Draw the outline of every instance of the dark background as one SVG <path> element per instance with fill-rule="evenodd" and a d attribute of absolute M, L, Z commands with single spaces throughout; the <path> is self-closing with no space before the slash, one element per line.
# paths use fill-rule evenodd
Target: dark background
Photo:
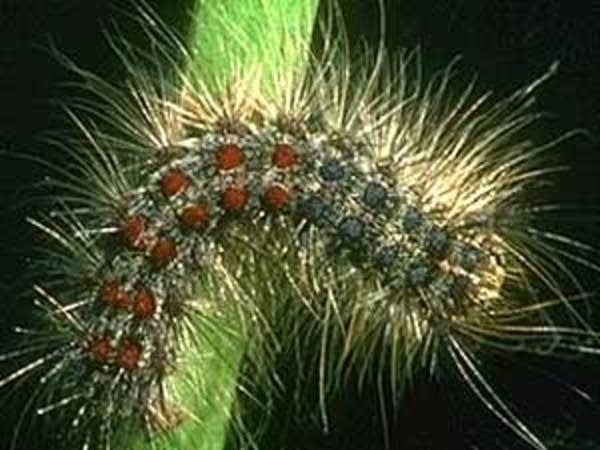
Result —
<path fill-rule="evenodd" d="M 600 207 L 600 1 L 550 0 L 386 0 L 387 46 L 398 50 L 420 44 L 425 65 L 430 69 L 443 68 L 455 55 L 462 55 L 460 70 L 467 74 L 478 73 L 481 87 L 506 94 L 538 77 L 557 59 L 560 63 L 559 72 L 539 90 L 539 108 L 551 114 L 539 131 L 541 137 L 556 136 L 575 127 L 588 130 L 587 136 L 577 137 L 561 147 L 560 155 L 573 169 L 562 178 L 556 195 L 566 202 L 576 202 L 584 211 Z M 72 76 L 46 52 L 49 41 L 84 67 L 88 67 L 110 79 L 117 81 L 122 74 L 101 33 L 113 21 L 124 21 L 117 7 L 127 10 L 127 2 L 86 0 L 0 0 L 0 151 L 12 154 L 29 154 L 60 162 L 60 154 L 50 154 L 39 138 L 47 131 L 62 126 L 60 110 L 53 102 L 70 95 L 63 85 Z M 389 417 L 395 448 L 462 450 L 484 435 L 482 449 L 519 449 L 518 444 L 511 443 L 496 419 L 486 420 L 474 400 L 448 387 L 453 376 L 449 374 L 437 382 L 420 381 L 397 418 Z M 530 360 L 506 361 L 491 371 L 504 390 L 511 392 L 519 407 L 548 433 L 559 427 L 578 436 L 569 448 L 584 449 L 584 441 L 600 438 L 600 414 L 597 407 L 577 399 L 540 372 L 548 372 L 600 396 L 598 364 L 591 359 L 576 364 L 539 362 Z M 0 161 L 0 349 L 10 342 L 9 328 L 25 315 L 19 294 L 31 286 L 25 276 L 33 240 L 32 228 L 23 220 L 41 205 L 35 187 L 46 171 L 30 161 L 1 154 Z M 307 450 L 368 450 L 381 448 L 381 425 L 369 391 L 363 397 L 350 395 L 338 400 L 339 432 L 327 437 L 309 433 L 284 438 Z M 365 39 L 375 45 L 378 38 L 378 12 L 373 0 L 358 0 L 341 2 L 353 42 Z M 0 450 L 8 449 L 8 438 L 27 393 L 22 392 L 0 409 Z M 177 1 L 150 1 L 170 23 L 185 25 L 185 9 Z M 574 219 L 570 226 L 578 237 L 597 244 L 600 236 L 598 221 Z M 600 285 L 591 274 L 581 273 L 589 287 Z"/>

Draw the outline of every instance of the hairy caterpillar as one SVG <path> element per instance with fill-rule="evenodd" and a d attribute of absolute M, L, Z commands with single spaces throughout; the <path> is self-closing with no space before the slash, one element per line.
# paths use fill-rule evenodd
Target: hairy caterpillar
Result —
<path fill-rule="evenodd" d="M 321 344 L 318 363 L 323 393 L 332 388 L 347 364 L 372 369 L 373 346 L 383 341 L 382 361 L 392 361 L 395 387 L 421 366 L 436 368 L 439 348 L 449 352 L 465 379 L 506 423 L 539 449 L 543 446 L 489 389 L 470 356 L 489 335 L 497 345 L 511 345 L 509 333 L 522 333 L 517 346 L 531 337 L 552 340 L 563 332 L 565 349 L 579 340 L 574 330 L 534 327 L 534 323 L 547 324 L 547 305 L 528 295 L 513 303 L 504 293 L 521 290 L 531 271 L 544 280 L 556 297 L 563 295 L 535 258 L 519 253 L 534 246 L 534 235 L 522 228 L 536 207 L 521 206 L 519 195 L 538 174 L 535 149 L 508 140 L 535 116 L 527 115 L 532 85 L 501 104 L 491 105 L 466 93 L 453 103 L 446 98 L 446 74 L 428 89 L 411 85 L 409 76 L 388 74 L 383 55 L 375 58 L 374 68 L 346 72 L 335 53 L 327 54 L 306 76 L 303 70 L 262 75 L 260 67 L 227 79 L 217 95 L 200 80 L 176 80 L 166 93 L 156 93 L 150 78 L 140 74 L 141 62 L 130 62 L 134 87 L 130 100 L 80 71 L 109 106 L 92 114 L 111 114 L 125 136 L 110 137 L 73 116 L 96 151 L 80 167 L 84 185 L 73 184 L 76 195 L 53 224 L 37 223 L 72 251 L 67 277 L 84 280 L 72 294 L 37 289 L 53 308 L 69 351 L 49 352 L 23 369 L 32 371 L 54 355 L 62 365 L 53 365 L 44 379 L 63 373 L 82 375 L 73 382 L 90 388 L 92 394 L 62 396 L 57 390 L 39 411 L 74 410 L 73 426 L 79 416 L 100 419 L 99 443 L 107 445 L 124 420 L 138 416 L 152 435 L 159 423 L 177 424 L 182 415 L 156 395 L 176 359 L 173 344 L 188 331 L 179 328 L 197 308 L 233 308 L 252 350 L 246 358 L 262 372 L 269 372 L 270 354 L 290 348 L 315 353 L 313 346 L 287 345 L 314 336 Z M 192 302 L 188 284 L 196 269 L 216 288 L 207 302 Z M 278 302 L 277 290 L 296 292 L 289 303 Z M 522 313 L 531 313 L 532 324 L 511 324 Z M 94 405 L 89 398 L 106 391 L 111 396 Z M 267 76 L 278 82 L 270 88 L 256 87 Z M 404 74 L 410 65 L 402 60 L 392 72 Z M 17 371 L 4 378 L 4 384 L 28 373 Z M 303 325 L 288 332 L 278 321 Z M 65 313 L 55 302 L 69 303 L 76 301 Z M 530 344 L 528 351 L 542 351 L 543 344 Z M 262 284 L 263 296 L 252 291 Z M 80 414 L 79 403 L 89 408 Z"/>

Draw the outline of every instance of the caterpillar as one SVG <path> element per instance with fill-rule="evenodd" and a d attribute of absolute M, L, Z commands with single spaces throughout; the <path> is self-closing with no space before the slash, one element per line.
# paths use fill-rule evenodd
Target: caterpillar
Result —
<path fill-rule="evenodd" d="M 546 206 L 530 199 L 555 169 L 542 160 L 566 136 L 539 146 L 520 136 L 536 119 L 533 93 L 555 68 L 506 99 L 497 101 L 470 84 L 456 95 L 451 91 L 452 65 L 427 84 L 419 79 L 415 54 L 392 58 L 382 48 L 354 62 L 337 22 L 325 24 L 319 55 L 309 50 L 314 2 L 306 2 L 298 11 L 304 18 L 302 30 L 288 29 L 279 49 L 269 43 L 252 50 L 256 30 L 237 27 L 225 5 L 219 10 L 218 27 L 229 31 L 218 42 L 224 49 L 232 35 L 244 44 L 223 73 L 208 74 L 209 61 L 193 53 L 142 3 L 138 12 L 145 33 L 161 44 L 149 55 L 123 44 L 114 46 L 130 75 L 123 90 L 59 56 L 82 80 L 82 87 L 97 97 L 91 103 L 84 98 L 66 110 L 83 139 L 62 139 L 71 162 L 48 184 L 61 192 L 50 216 L 29 221 L 57 245 L 47 244 L 47 275 L 61 281 L 33 288 L 46 317 L 44 332 L 1 360 L 38 355 L 0 379 L 0 388 L 28 377 L 40 377 L 26 414 L 55 417 L 66 426 L 55 435 L 83 449 L 127 448 L 130 430 L 140 431 L 153 448 L 190 423 L 203 427 L 209 421 L 186 404 L 186 396 L 196 396 L 235 421 L 236 400 L 205 380 L 206 359 L 217 359 L 232 370 L 239 393 L 268 405 L 281 383 L 274 362 L 288 353 L 298 360 L 298 380 L 317 375 L 318 404 L 306 406 L 318 412 L 323 428 L 329 428 L 327 397 L 357 371 L 362 384 L 388 373 L 395 404 L 416 374 L 452 368 L 498 420 L 532 448 L 547 448 L 486 380 L 477 356 L 493 350 L 560 355 L 598 353 L 596 337 L 573 303 L 587 296 L 557 282 L 556 273 L 570 275 L 563 263 L 578 257 L 554 244 L 566 243 L 581 249 L 582 245 L 538 227 Z M 260 431 L 239 419 L 239 447 L 253 447 Z M 282 20 L 269 16 L 267 3 L 255 2 L 266 16 L 267 36 L 274 34 Z M 242 348 L 242 355 L 229 360 L 222 345 Z M 278 62 L 267 67 L 259 63 L 268 56 Z M 566 310 L 566 325 L 553 311 Z M 227 336 L 215 343 L 214 332 Z"/>

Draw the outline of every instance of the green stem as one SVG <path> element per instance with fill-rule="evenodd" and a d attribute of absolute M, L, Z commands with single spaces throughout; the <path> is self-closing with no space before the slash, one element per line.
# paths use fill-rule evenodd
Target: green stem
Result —
<path fill-rule="evenodd" d="M 197 5 L 195 27 L 190 37 L 194 56 L 190 68 L 205 81 L 216 81 L 219 86 L 227 86 L 224 81 L 232 77 L 235 71 L 248 70 L 259 66 L 263 82 L 269 82 L 271 74 L 276 71 L 280 73 L 285 67 L 291 71 L 307 62 L 304 43 L 310 40 L 319 0 L 200 0 Z"/>
<path fill-rule="evenodd" d="M 279 74 L 286 70 L 296 71 L 307 63 L 306 42 L 310 41 L 319 0 L 198 0 L 194 11 L 195 21 L 190 37 L 193 58 L 188 68 L 194 78 L 202 80 L 214 89 L 226 89 L 232 77 L 245 70 L 260 68 L 261 80 L 259 87 L 268 89 L 267 84 L 272 82 L 275 71 Z M 224 447 L 229 421 L 233 413 L 238 374 L 245 349 L 243 342 L 222 331 L 235 329 L 236 323 L 233 314 L 210 322 L 214 325 L 207 332 L 204 319 L 198 323 L 198 336 L 190 339 L 181 361 L 169 381 L 181 409 L 193 412 L 194 418 L 185 420 L 167 433 L 158 434 L 153 443 L 153 450 L 220 450 Z M 137 436 L 131 438 L 128 450 L 149 449 L 147 440 Z M 201 286 L 197 295 L 205 297 L 211 295 L 209 286 Z M 211 349 L 220 349 L 217 355 Z"/>

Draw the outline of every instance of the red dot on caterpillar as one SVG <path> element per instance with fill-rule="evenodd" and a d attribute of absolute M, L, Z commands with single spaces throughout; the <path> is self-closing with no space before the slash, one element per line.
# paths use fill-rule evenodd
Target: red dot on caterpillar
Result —
<path fill-rule="evenodd" d="M 101 300 L 106 303 L 110 305 L 114 304 L 118 295 L 120 289 L 118 283 L 114 280 L 105 280 L 101 288 L 100 295 Z"/>
<path fill-rule="evenodd" d="M 119 285 L 117 281 L 113 280 L 106 280 L 103 284 L 101 289 L 100 296 L 102 301 L 108 305 L 117 308 L 125 310 L 129 308 L 131 302 L 129 296 Z"/>
<path fill-rule="evenodd" d="M 89 346 L 89 350 L 93 359 L 98 362 L 103 363 L 107 362 L 112 351 L 112 347 L 110 341 L 106 338 L 97 338 L 93 340 Z"/>
<path fill-rule="evenodd" d="M 242 211 L 245 207 L 248 201 L 248 193 L 246 189 L 242 187 L 230 186 L 225 189 L 221 194 L 221 204 L 224 209 L 231 212 L 238 212 Z"/>
<path fill-rule="evenodd" d="M 273 165 L 278 168 L 285 169 L 290 167 L 296 163 L 297 157 L 295 152 L 293 148 L 288 144 L 283 143 L 275 144 L 275 148 L 272 154 L 271 160 Z"/>
<path fill-rule="evenodd" d="M 276 211 L 281 209 L 289 203 L 290 197 L 289 191 L 284 187 L 280 185 L 273 185 L 268 187 L 263 194 L 262 199 L 264 205 L 268 210 L 272 211 Z"/>
<path fill-rule="evenodd" d="M 156 310 L 156 301 L 153 292 L 148 288 L 142 285 L 139 285 L 135 294 L 133 302 L 133 312 L 138 318 L 145 319 L 151 318 L 154 314 Z"/>
<path fill-rule="evenodd" d="M 195 229 L 208 224 L 209 218 L 209 214 L 207 206 L 203 204 L 198 203 L 185 206 L 182 210 L 180 214 L 180 220 L 182 224 L 185 228 L 191 229 Z"/>
<path fill-rule="evenodd" d="M 159 183 L 162 194 L 167 197 L 171 197 L 176 195 L 184 190 L 189 184 L 189 180 L 187 176 L 184 172 L 179 169 L 170 169 L 161 179 Z"/>
<path fill-rule="evenodd" d="M 120 343 L 116 363 L 119 367 L 128 371 L 131 371 L 137 368 L 141 357 L 142 349 L 140 345 L 132 341 L 126 339 Z"/>
<path fill-rule="evenodd" d="M 122 225 L 120 231 L 121 237 L 125 245 L 131 249 L 136 250 L 144 249 L 145 243 L 143 238 L 146 222 L 142 216 L 138 215 L 134 215 L 127 218 Z"/>
<path fill-rule="evenodd" d="M 177 249 L 175 244 L 171 238 L 162 237 L 157 240 L 151 250 L 150 256 L 154 264 L 158 267 L 164 267 L 177 257 Z"/>
<path fill-rule="evenodd" d="M 217 168 L 220 170 L 230 170 L 234 168 L 238 167 L 243 164 L 244 160 L 244 156 L 240 147 L 236 144 L 222 144 L 219 148 L 216 154 L 216 159 L 215 163 Z"/>

